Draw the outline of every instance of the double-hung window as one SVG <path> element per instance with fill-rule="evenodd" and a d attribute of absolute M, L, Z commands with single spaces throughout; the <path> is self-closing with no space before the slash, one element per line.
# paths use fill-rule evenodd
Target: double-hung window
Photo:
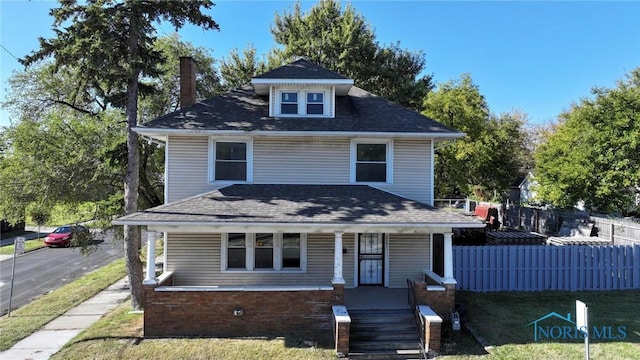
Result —
<path fill-rule="evenodd" d="M 255 235 L 255 264 L 254 269 L 273 269 L 274 265 L 273 257 L 274 253 L 274 238 L 273 234 L 269 233 L 259 233 Z"/>
<path fill-rule="evenodd" d="M 284 233 L 282 241 L 282 268 L 301 268 L 301 238 L 300 234 L 296 233 Z"/>
<path fill-rule="evenodd" d="M 227 269 L 246 269 L 246 234 L 242 233 L 229 233 L 227 243 Z"/>
<path fill-rule="evenodd" d="M 306 113 L 309 115 L 324 115 L 324 94 L 319 92 L 308 92 L 307 94 L 306 109 Z"/>
<path fill-rule="evenodd" d="M 393 175 L 393 140 L 382 140 L 374 139 L 370 140 L 360 139 L 355 139 L 351 141 L 351 170 L 350 181 L 353 183 L 392 183 Z"/>
<path fill-rule="evenodd" d="M 251 169 L 252 165 L 252 144 L 251 140 L 226 140 L 212 139 L 210 142 L 210 155 L 211 161 L 209 177 L 211 181 L 233 181 L 248 182 L 252 181 L 252 173 Z"/>
<path fill-rule="evenodd" d="M 281 114 L 289 115 L 294 114 L 298 114 L 298 92 L 281 92 L 281 99 L 280 110 Z"/>
<path fill-rule="evenodd" d="M 306 271 L 306 234 L 294 233 L 222 233 L 221 266 L 221 271 L 279 271 L 302 272 Z"/>
<path fill-rule="evenodd" d="M 307 115 L 324 117 L 328 113 L 326 101 L 327 101 L 325 92 L 321 91 L 306 91 L 302 90 L 298 91 L 290 90 L 279 91 L 276 106 L 279 112 L 275 115 L 291 116 L 295 115 L 302 116 Z"/>

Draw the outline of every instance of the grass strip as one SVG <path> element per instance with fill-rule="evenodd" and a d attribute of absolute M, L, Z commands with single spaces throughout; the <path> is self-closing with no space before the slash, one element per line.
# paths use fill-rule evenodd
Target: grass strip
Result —
<path fill-rule="evenodd" d="M 49 322 L 67 311 L 92 297 L 109 286 L 121 279 L 126 275 L 125 263 L 124 259 L 119 259 L 105 266 L 47 294 L 40 297 L 12 312 L 10 318 L 6 315 L 0 318 L 0 351 L 4 351 L 42 327 Z"/>
<path fill-rule="evenodd" d="M 60 351 L 53 356 L 51 360 L 74 359 L 109 359 L 122 358 L 130 360 L 137 359 L 171 360 L 178 359 L 222 359 L 227 360 L 272 359 L 321 360 L 336 359 L 334 349 L 324 349 L 313 346 L 294 336 L 285 338 L 256 339 L 182 338 L 143 339 L 143 314 L 130 314 L 131 305 L 129 300 L 120 305 L 70 342 Z"/>
<path fill-rule="evenodd" d="M 27 252 L 39 249 L 45 247 L 44 241 L 44 237 L 42 238 L 34 239 L 25 241 L 25 252 Z M 15 245 L 11 244 L 13 245 L 8 245 L 0 247 L 0 255 L 14 255 L 14 249 Z"/>

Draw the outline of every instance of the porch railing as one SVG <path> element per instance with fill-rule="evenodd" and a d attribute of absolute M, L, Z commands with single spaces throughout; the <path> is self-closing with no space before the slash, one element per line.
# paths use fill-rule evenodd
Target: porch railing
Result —
<path fill-rule="evenodd" d="M 421 315 L 417 302 L 417 297 L 415 291 L 415 281 L 406 278 L 407 286 L 408 303 L 411 307 L 415 323 L 418 328 L 420 333 L 420 337 L 419 346 L 421 354 L 421 359 L 427 359 L 426 347 L 425 345 L 428 340 L 429 339 L 425 339 L 425 324 L 424 320 Z"/>

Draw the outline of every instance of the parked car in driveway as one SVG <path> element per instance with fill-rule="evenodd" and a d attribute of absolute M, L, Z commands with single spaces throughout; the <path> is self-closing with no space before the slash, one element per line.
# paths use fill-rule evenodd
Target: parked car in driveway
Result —
<path fill-rule="evenodd" d="M 45 246 L 51 247 L 56 246 L 62 246 L 67 247 L 71 245 L 71 242 L 74 236 L 89 236 L 89 229 L 81 225 L 65 225 L 55 229 L 55 230 L 45 237 Z"/>

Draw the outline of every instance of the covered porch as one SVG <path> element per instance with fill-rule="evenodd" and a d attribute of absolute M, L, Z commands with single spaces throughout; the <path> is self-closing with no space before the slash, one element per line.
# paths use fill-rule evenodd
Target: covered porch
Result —
<path fill-rule="evenodd" d="M 423 282 L 425 270 L 430 271 L 431 256 L 444 256 L 444 277 L 439 280 L 441 288 L 454 287 L 452 255 L 452 229 L 458 227 L 481 227 L 481 223 L 461 215 L 445 213 L 426 205 L 366 186 L 355 185 L 333 186 L 299 185 L 233 185 L 216 191 L 119 218 L 114 225 L 146 226 L 148 241 L 147 276 L 144 280 L 145 292 L 145 336 L 258 336 L 293 333 L 330 334 L 335 322 L 332 306 L 360 307 L 374 306 L 372 298 L 379 302 L 377 306 L 406 306 L 407 293 L 406 278 Z M 299 260 L 294 269 L 285 268 L 285 257 L 282 253 L 284 234 L 299 234 Z M 242 249 L 242 269 L 229 267 L 238 259 L 230 259 L 230 234 L 244 234 Z M 273 259 L 264 270 L 256 261 L 259 247 L 258 238 L 266 234 L 272 236 L 267 251 Z M 155 276 L 155 240 L 161 233 L 164 240 L 165 258 L 162 274 Z M 430 250 L 432 234 L 444 234 L 444 250 L 442 255 L 435 254 Z M 362 240 L 379 239 L 382 251 L 372 253 L 362 252 Z M 362 279 L 368 271 L 377 269 L 380 280 L 373 285 Z"/>

